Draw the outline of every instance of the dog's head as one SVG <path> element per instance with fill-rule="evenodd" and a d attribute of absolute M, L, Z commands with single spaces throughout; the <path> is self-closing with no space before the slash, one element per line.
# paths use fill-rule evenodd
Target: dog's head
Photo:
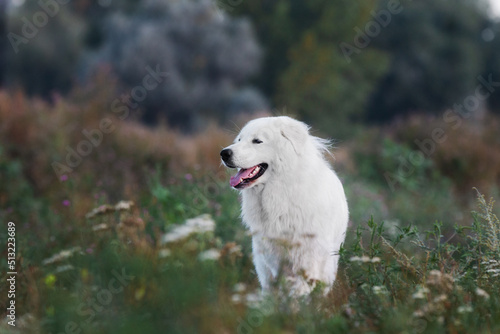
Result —
<path fill-rule="evenodd" d="M 238 190 L 252 187 L 258 184 L 264 184 L 275 173 L 284 173 L 286 169 L 294 166 L 299 156 L 304 155 L 309 137 L 309 127 L 303 123 L 285 116 L 268 117 L 252 120 L 244 127 L 236 138 L 233 144 L 223 149 L 220 154 L 223 162 L 227 167 L 240 169 L 236 175 L 231 177 L 230 185 Z"/>

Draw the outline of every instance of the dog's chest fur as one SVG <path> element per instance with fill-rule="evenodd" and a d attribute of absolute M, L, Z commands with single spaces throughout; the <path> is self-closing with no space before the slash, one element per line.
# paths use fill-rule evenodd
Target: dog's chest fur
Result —
<path fill-rule="evenodd" d="M 242 194 L 242 215 L 243 221 L 248 227 L 252 234 L 258 234 L 262 236 L 274 238 L 281 238 L 288 237 L 298 234 L 306 233 L 306 226 L 301 223 L 308 219 L 308 213 L 302 209 L 304 203 L 300 203 L 300 196 L 294 195 L 294 187 L 287 187 L 285 191 L 276 192 L 270 184 L 263 187 L 255 187 Z"/>

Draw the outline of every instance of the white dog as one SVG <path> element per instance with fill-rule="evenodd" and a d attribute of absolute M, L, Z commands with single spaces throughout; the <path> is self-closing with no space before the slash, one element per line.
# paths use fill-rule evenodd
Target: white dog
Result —
<path fill-rule="evenodd" d="M 309 135 L 309 126 L 288 116 L 259 118 L 251 121 L 244 127 L 231 145 L 221 151 L 222 162 L 228 167 L 239 169 L 236 175 L 230 178 L 231 187 L 241 190 L 242 200 L 242 216 L 244 224 L 250 229 L 252 236 L 253 259 L 260 284 L 264 292 L 269 290 L 273 282 L 279 277 L 284 277 L 292 295 L 304 295 L 311 292 L 317 281 L 325 282 L 327 292 L 336 278 L 339 257 L 338 252 L 344 240 L 348 221 L 348 207 L 342 184 L 323 156 L 328 149 L 328 141 Z"/>

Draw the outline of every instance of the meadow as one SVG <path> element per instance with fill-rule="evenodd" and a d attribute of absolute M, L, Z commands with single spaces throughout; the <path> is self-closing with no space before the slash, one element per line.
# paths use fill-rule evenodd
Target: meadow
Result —
<path fill-rule="evenodd" d="M 499 117 L 489 116 L 482 120 L 464 120 L 454 129 L 438 117 L 414 116 L 387 126 L 356 128 L 352 137 L 336 143 L 331 162 L 345 185 L 350 208 L 350 224 L 346 242 L 341 251 L 340 272 L 335 287 L 326 298 L 315 292 L 308 301 L 292 301 L 283 296 L 258 299 L 258 284 L 251 260 L 250 238 L 241 224 L 238 194 L 228 186 L 229 173 L 220 165 L 219 152 L 252 115 L 235 119 L 233 125 L 208 124 L 202 133 L 186 134 L 164 125 L 150 128 L 135 121 L 136 113 L 122 120 L 109 110 L 114 93 L 113 87 L 98 84 L 73 91 L 67 98 L 55 97 L 51 104 L 16 93 L 0 92 L 0 215 L 1 275 L 0 302 L 4 319 L 0 325 L 0 333 L 343 333 L 500 333 L 500 223 L 494 203 L 500 184 L 500 143 L 498 139 Z M 15 327 L 8 324 L 9 293 L 7 258 L 8 221 L 15 223 Z M 71 151 L 80 152 L 84 155 L 67 159 Z M 314 133 L 321 136 L 336 138 L 334 133 Z M 435 141 L 435 129 L 444 130 Z"/>

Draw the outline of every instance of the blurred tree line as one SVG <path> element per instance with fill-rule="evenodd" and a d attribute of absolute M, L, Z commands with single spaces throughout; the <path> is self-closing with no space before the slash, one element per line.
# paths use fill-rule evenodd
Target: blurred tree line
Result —
<path fill-rule="evenodd" d="M 141 84 L 148 66 L 169 73 L 166 83 L 149 92 L 141 105 L 145 121 L 153 123 L 160 116 L 167 119 L 170 124 L 188 130 L 199 128 L 209 119 L 225 120 L 240 112 L 248 112 L 272 108 L 286 109 L 330 133 L 348 134 L 354 124 L 366 122 L 386 122 L 413 112 L 441 113 L 474 92 L 480 75 L 500 82 L 500 23 L 489 17 L 486 0 L 384 0 L 374 1 L 316 0 L 305 1 L 285 0 L 246 1 L 242 0 L 132 0 L 122 1 L 102 0 L 91 2 L 85 0 L 63 1 L 54 0 L 28 1 L 19 6 L 5 6 L 5 0 L 0 0 L 0 31 L 4 28 L 0 58 L 0 79 L 6 87 L 21 87 L 29 94 L 50 98 L 54 92 L 66 93 L 76 84 L 91 81 L 94 74 L 110 68 L 126 92 Z M 500 93 L 495 90 L 484 106 L 494 111 L 500 110 Z M 40 12 L 48 16 L 45 25 Z"/>

